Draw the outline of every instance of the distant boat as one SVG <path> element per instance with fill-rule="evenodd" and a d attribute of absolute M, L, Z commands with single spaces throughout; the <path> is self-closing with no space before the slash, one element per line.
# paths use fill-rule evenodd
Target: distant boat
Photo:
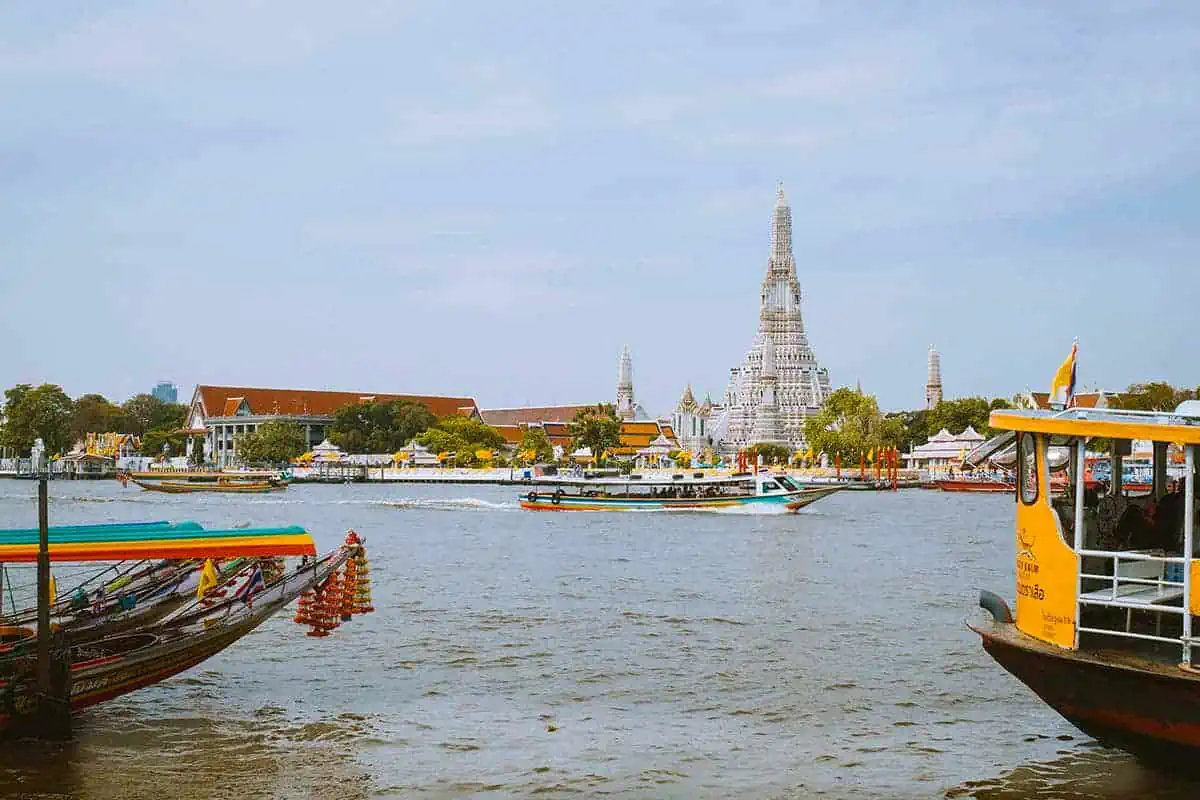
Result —
<path fill-rule="evenodd" d="M 1003 493 L 1011 493 L 1015 491 L 1016 487 L 1015 483 L 1007 481 L 992 479 L 966 479 L 950 480 L 939 480 L 935 482 L 938 489 L 949 492 Z"/>
<path fill-rule="evenodd" d="M 665 510 L 705 510 L 738 507 L 780 508 L 794 512 L 841 490 L 841 486 L 806 487 L 783 475 L 745 473 L 716 477 L 704 477 L 702 473 L 646 479 L 639 475 L 599 478 L 565 479 L 546 486 L 547 491 L 531 490 L 519 500 L 521 507 L 528 510 L 553 511 L 580 510 L 600 511 Z"/>
<path fill-rule="evenodd" d="M 271 480 L 257 482 L 237 481 L 222 479 L 214 483 L 191 482 L 187 483 L 164 481 L 155 483 L 142 481 L 127 475 L 118 476 L 124 486 L 129 481 L 145 490 L 163 493 L 176 494 L 199 493 L 265 493 L 286 490 L 288 486 L 287 481 Z"/>

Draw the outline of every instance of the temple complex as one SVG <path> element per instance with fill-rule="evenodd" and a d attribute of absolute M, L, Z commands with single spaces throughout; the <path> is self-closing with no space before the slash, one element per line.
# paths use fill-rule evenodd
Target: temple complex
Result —
<path fill-rule="evenodd" d="M 759 329 L 742 363 L 731 369 L 721 408 L 713 410 L 709 434 L 726 454 L 760 442 L 781 443 L 796 448 L 804 446 L 804 422 L 821 409 L 831 393 L 828 371 L 818 364 L 807 339 L 801 311 L 801 294 L 792 247 L 792 214 L 781 185 L 773 215 L 771 246 L 766 275 L 761 285 Z"/>

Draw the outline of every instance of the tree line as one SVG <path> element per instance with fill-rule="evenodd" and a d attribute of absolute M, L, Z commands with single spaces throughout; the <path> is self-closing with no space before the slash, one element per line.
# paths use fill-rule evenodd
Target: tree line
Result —
<path fill-rule="evenodd" d="M 393 400 L 349 404 L 337 410 L 328 429 L 328 439 L 347 453 L 395 453 L 413 441 L 437 455 L 452 455 L 457 465 L 470 466 L 479 462 L 478 452 L 498 453 L 507 442 L 499 430 L 479 420 L 456 414 L 436 417 L 422 404 L 413 401 Z M 256 432 L 239 436 L 236 450 L 245 463 L 279 463 L 292 461 L 307 451 L 303 427 L 281 420 L 260 424 Z M 589 447 L 598 454 L 617 446 L 620 438 L 620 422 L 612 405 L 603 404 L 582 410 L 571 424 L 572 447 Z M 515 448 L 514 459 L 525 463 L 548 462 L 554 459 L 553 446 L 543 428 L 532 427 L 525 430 Z"/>
<path fill-rule="evenodd" d="M 145 455 L 156 455 L 162 452 L 165 443 L 172 452 L 182 452 L 186 437 L 179 432 L 186 420 L 187 406 L 176 403 L 166 403 L 149 394 L 138 394 L 118 405 L 99 394 L 91 393 L 73 399 L 57 384 L 19 384 L 6 390 L 0 420 L 0 446 L 12 448 L 22 455 L 27 454 L 37 438 L 42 438 L 48 453 L 64 453 L 91 433 L 115 432 L 138 436 L 141 440 L 140 452 Z"/>

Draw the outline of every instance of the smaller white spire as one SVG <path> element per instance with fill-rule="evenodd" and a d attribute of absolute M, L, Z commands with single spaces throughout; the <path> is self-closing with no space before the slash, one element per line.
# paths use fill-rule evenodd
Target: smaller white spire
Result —
<path fill-rule="evenodd" d="M 618 386 L 632 386 L 632 359 L 631 352 L 628 345 L 624 345 L 619 361 L 618 382 Z"/>
<path fill-rule="evenodd" d="M 764 336 L 762 354 L 762 364 L 761 373 L 763 377 L 777 378 L 775 349 L 772 333 L 765 333 Z"/>
<path fill-rule="evenodd" d="M 785 194 L 783 181 L 779 180 L 777 183 L 777 207 L 783 207 L 787 205 L 786 195 Z"/>

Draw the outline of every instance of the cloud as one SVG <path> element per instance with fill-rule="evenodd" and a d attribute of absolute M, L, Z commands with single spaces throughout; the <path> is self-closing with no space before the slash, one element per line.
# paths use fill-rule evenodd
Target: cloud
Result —
<path fill-rule="evenodd" d="M 540 100 L 524 92 L 485 98 L 475 104 L 452 108 L 425 108 L 407 109 L 399 113 L 392 142 L 399 145 L 428 145 L 482 138 L 509 137 L 542 132 L 552 127 L 556 117 Z"/>
<path fill-rule="evenodd" d="M 315 0 L 255 0 L 251 2 L 201 2 L 167 5 L 134 3 L 123 8 L 106 6 L 80 15 L 56 14 L 54 28 L 42 39 L 3 49 L 7 52 L 0 56 L 0 71 L 51 74 L 73 73 L 108 79 L 143 76 L 206 63 L 222 71 L 236 66 L 269 67 L 298 62 L 344 39 L 377 34 L 402 22 L 413 3 L 396 0 L 380 0 L 355 9 L 331 7 Z"/>

